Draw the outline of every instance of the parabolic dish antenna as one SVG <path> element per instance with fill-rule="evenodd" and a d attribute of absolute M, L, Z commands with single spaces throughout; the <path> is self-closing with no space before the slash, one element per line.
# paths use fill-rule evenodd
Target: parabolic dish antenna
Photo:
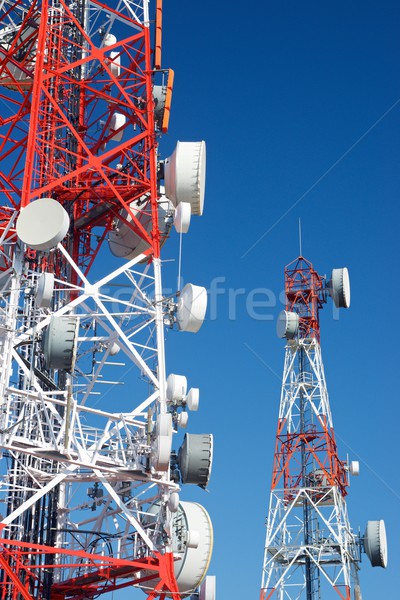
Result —
<path fill-rule="evenodd" d="M 69 216 L 61 204 L 52 198 L 41 198 L 32 202 L 24 208 L 22 210 L 16 222 L 16 231 L 19 239 L 29 247 L 35 250 L 50 250 L 63 240 L 68 231 L 70 222 Z"/>
<path fill-rule="evenodd" d="M 388 561 L 388 554 L 386 532 L 385 525 L 383 520 L 379 520 L 375 521 L 368 521 L 364 537 L 364 549 L 373 567 L 379 566 L 386 569 Z"/>
<path fill-rule="evenodd" d="M 211 559 L 213 547 L 213 530 L 210 518 L 206 510 L 200 504 L 189 502 L 181 502 L 174 514 L 172 528 L 172 551 L 181 559 L 175 561 L 174 566 L 175 575 L 179 590 L 183 597 L 189 596 L 203 581 Z M 160 510 L 159 504 L 154 504 L 149 510 L 150 514 L 157 515 Z M 157 584 L 157 580 L 150 580 L 145 585 L 151 588 Z"/>
<path fill-rule="evenodd" d="M 175 206 L 182 202 L 190 202 L 192 214 L 202 216 L 204 205 L 206 167 L 206 146 L 204 141 L 198 142 L 182 142 L 178 141 L 177 145 L 172 155 L 165 160 L 164 168 L 165 188 L 166 196 L 172 201 Z"/>
<path fill-rule="evenodd" d="M 177 318 L 178 328 L 182 331 L 184 331 L 196 333 L 201 327 L 204 321 L 207 307 L 207 292 L 205 288 L 191 284 L 186 284 L 181 291 L 177 308 Z"/>
<path fill-rule="evenodd" d="M 191 388 L 188 393 L 185 400 L 186 400 L 187 409 L 193 412 L 198 410 L 199 406 L 199 399 L 200 393 L 199 388 Z"/>
<path fill-rule="evenodd" d="M 43 272 L 38 279 L 37 283 L 36 292 L 36 303 L 39 308 L 48 308 L 50 307 L 54 289 L 54 274 L 49 272 Z"/>
<path fill-rule="evenodd" d="M 48 326 L 43 333 L 42 344 L 43 351 L 48 369 L 59 369 L 67 371 L 73 371 L 75 366 L 77 347 L 77 341 L 79 325 L 79 318 L 74 315 L 69 315 L 55 316 L 53 315 Z"/>
<path fill-rule="evenodd" d="M 178 462 L 182 478 L 183 484 L 194 484 L 204 488 L 207 486 L 211 474 L 213 455 L 213 438 L 212 434 L 185 434 L 183 443 L 179 450 L 178 457 Z"/>
<path fill-rule="evenodd" d="M 175 212 L 174 221 L 174 226 L 178 234 L 179 233 L 187 233 L 189 230 L 191 218 L 191 207 L 190 203 L 186 202 L 180 202 L 176 208 Z"/>
<path fill-rule="evenodd" d="M 171 373 L 168 377 L 167 382 L 166 395 L 168 400 L 174 404 L 181 403 L 186 395 L 187 391 L 187 378 L 184 376 Z"/>
<path fill-rule="evenodd" d="M 289 340 L 294 338 L 297 334 L 299 325 L 299 315 L 296 313 L 284 310 L 279 313 L 277 321 L 277 336 L 280 338 L 285 338 Z"/>
<path fill-rule="evenodd" d="M 354 476 L 359 476 L 360 472 L 360 466 L 359 461 L 351 461 L 350 463 L 349 470 L 351 475 Z"/>
<path fill-rule="evenodd" d="M 119 113 L 114 113 L 111 118 L 110 123 L 110 133 L 116 132 L 110 139 L 117 142 L 121 141 L 123 137 L 124 131 L 122 128 L 126 125 L 126 115 Z"/>
<path fill-rule="evenodd" d="M 348 270 L 345 266 L 344 268 L 333 269 L 332 272 L 331 284 L 330 288 L 332 297 L 336 308 L 350 308 L 350 283 Z"/>
<path fill-rule="evenodd" d="M 172 416 L 168 413 L 158 414 L 155 430 L 155 436 L 151 448 L 151 456 L 152 464 L 156 470 L 164 472 L 168 470 L 170 459 L 172 443 Z"/>
<path fill-rule="evenodd" d="M 124 209 L 121 213 L 121 219 L 116 221 L 114 228 L 109 234 L 109 244 L 110 250 L 114 256 L 130 260 L 145 252 L 150 246 L 146 240 L 142 237 L 133 229 L 134 225 L 132 217 Z M 146 232 L 150 235 L 152 225 L 150 201 L 146 198 L 145 200 L 132 202 L 130 208 L 135 217 L 139 220 Z M 162 246 L 168 235 L 171 225 L 169 218 L 171 204 L 165 197 L 159 201 L 158 210 L 159 225 L 161 236 L 160 242 Z"/>

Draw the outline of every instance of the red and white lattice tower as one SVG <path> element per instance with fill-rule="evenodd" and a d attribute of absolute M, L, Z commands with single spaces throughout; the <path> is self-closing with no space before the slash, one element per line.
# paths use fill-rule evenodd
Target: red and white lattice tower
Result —
<path fill-rule="evenodd" d="M 349 473 L 357 476 L 359 469 L 358 462 L 344 463 L 338 455 L 320 347 L 319 311 L 331 295 L 337 308 L 348 308 L 350 304 L 350 287 L 347 269 L 334 269 L 328 282 L 316 272 L 309 261 L 300 257 L 285 268 L 286 310 L 280 313 L 277 326 L 278 336 L 287 340 L 274 458 L 270 500 L 266 526 L 266 539 L 260 600 L 278 599 L 283 600 L 327 600 L 335 598 L 361 600 L 358 574 L 361 551 L 365 550 L 373 566 L 386 566 L 387 557 L 384 521 L 369 521 L 364 537 L 355 535 L 350 526 L 346 503 Z"/>
<path fill-rule="evenodd" d="M 163 296 L 161 249 L 173 225 L 180 234 L 187 232 L 191 215 L 202 215 L 205 174 L 205 142 L 180 142 L 170 159 L 159 160 L 158 139 L 168 126 L 174 72 L 161 69 L 162 0 L 124 0 L 5 0 L 0 7 L 0 344 L 0 447 L 2 451 L 0 478 L 0 600 L 55 600 L 91 598 L 133 585 L 150 598 L 214 596 L 214 578 L 205 578 L 212 550 L 212 527 L 206 510 L 198 504 L 179 501 L 180 483 L 207 486 L 212 460 L 212 435 L 187 433 L 178 454 L 172 451 L 173 436 L 187 423 L 188 411 L 198 409 L 198 389 L 188 390 L 184 375 L 167 375 L 164 327 L 196 332 L 205 318 L 206 289 L 188 284 L 174 296 Z"/>

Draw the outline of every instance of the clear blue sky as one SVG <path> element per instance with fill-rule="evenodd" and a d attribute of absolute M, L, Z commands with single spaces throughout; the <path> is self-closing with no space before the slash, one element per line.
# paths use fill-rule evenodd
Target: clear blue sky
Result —
<path fill-rule="evenodd" d="M 277 298 L 283 287 L 283 267 L 298 255 L 297 221 L 300 216 L 303 224 L 303 253 L 321 273 L 329 273 L 332 267 L 349 266 L 352 288 L 352 307 L 335 319 L 330 305 L 322 313 L 322 349 L 340 455 L 361 461 L 361 476 L 352 480 L 348 501 L 352 529 L 364 531 L 366 520 L 385 518 L 390 548 L 388 570 L 372 569 L 365 554 L 360 575 L 363 600 L 394 597 L 400 587 L 399 550 L 400 487 L 398 474 L 399 406 L 398 379 L 398 317 L 399 277 L 396 269 L 399 237 L 400 151 L 400 5 L 395 2 L 253 2 L 164 0 L 164 66 L 174 68 L 176 76 L 170 131 L 161 144 L 164 157 L 171 152 L 177 140 L 207 140 L 208 159 L 205 216 L 194 219 L 190 232 L 183 240 L 183 279 L 209 287 L 215 277 L 224 277 L 226 292 L 217 296 L 213 319 L 209 318 L 197 335 L 170 333 L 167 339 L 168 372 L 187 374 L 190 385 L 201 387 L 201 410 L 190 418 L 189 431 L 215 434 L 215 462 L 209 493 L 187 488 L 180 497 L 202 502 L 210 512 L 215 526 L 215 549 L 210 574 L 217 574 L 218 600 L 258 599 L 264 540 L 264 521 L 267 508 L 284 348 L 275 333 L 275 320 L 254 320 L 245 305 L 254 288 L 267 288 Z M 176 239 L 165 245 L 164 258 L 176 257 Z M 260 314 L 276 316 L 282 307 L 278 301 L 274 307 L 255 310 Z M 143 596 L 140 592 L 126 591 L 114 596 L 122 600 Z"/>

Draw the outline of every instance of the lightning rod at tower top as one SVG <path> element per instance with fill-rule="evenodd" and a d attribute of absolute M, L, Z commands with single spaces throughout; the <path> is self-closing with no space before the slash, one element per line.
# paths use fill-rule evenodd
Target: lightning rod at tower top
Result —
<path fill-rule="evenodd" d="M 2 600 L 68 600 L 89 599 L 127 588 L 138 597 L 215 600 L 215 578 L 207 575 L 213 544 L 213 531 L 209 514 L 200 504 L 180 500 L 182 484 L 208 487 L 214 451 L 211 433 L 185 433 L 178 451 L 173 441 L 188 425 L 189 412 L 199 409 L 199 388 L 190 387 L 184 374 L 169 373 L 164 339 L 165 327 L 196 333 L 204 321 L 208 295 L 203 287 L 188 282 L 175 296 L 163 295 L 161 250 L 174 228 L 180 235 L 188 232 L 191 217 L 203 213 L 206 159 L 204 142 L 178 142 L 172 156 L 161 158 L 158 139 L 168 130 L 174 71 L 162 68 L 162 1 L 136 0 L 5 0 L 0 7 L 0 96 L 3 108 L 0 123 L 0 422 L 1 473 L 0 596 Z"/>
<path fill-rule="evenodd" d="M 270 497 L 266 525 L 266 534 L 260 600 L 334 600 L 362 600 L 359 573 L 361 556 L 364 551 L 373 566 L 387 567 L 387 549 L 385 527 L 383 520 L 368 521 L 364 535 L 356 535 L 350 526 L 346 501 L 350 476 L 359 476 L 359 465 L 357 461 L 346 462 L 339 459 L 320 346 L 320 311 L 331 296 L 337 309 L 350 307 L 350 282 L 347 268 L 333 269 L 331 279 L 320 276 L 309 261 L 300 256 L 285 268 L 285 285 L 286 309 L 279 314 L 277 325 L 278 337 L 286 340 L 285 357 L 274 454 Z"/>

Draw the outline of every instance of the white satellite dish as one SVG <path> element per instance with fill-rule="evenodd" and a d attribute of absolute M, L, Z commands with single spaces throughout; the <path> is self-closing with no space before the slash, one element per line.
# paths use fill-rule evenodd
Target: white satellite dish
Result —
<path fill-rule="evenodd" d="M 77 352 L 77 342 L 80 318 L 75 315 L 52 315 L 49 324 L 43 333 L 42 342 L 42 348 L 46 363 L 48 369 L 64 370 L 70 372 L 74 370 Z"/>
<path fill-rule="evenodd" d="M 173 431 L 172 426 L 172 416 L 168 413 L 163 413 L 158 415 L 156 422 L 155 433 L 155 437 L 151 446 L 151 458 L 152 466 L 158 471 L 164 472 L 168 470 L 169 466 L 172 447 L 172 435 Z"/>
<path fill-rule="evenodd" d="M 216 600 L 216 576 L 206 576 L 200 588 L 199 595 L 199 600 Z"/>
<path fill-rule="evenodd" d="M 388 561 L 388 553 L 386 533 L 385 524 L 383 520 L 379 520 L 375 521 L 368 521 L 364 537 L 364 549 L 373 567 L 378 567 L 386 568 Z"/>
<path fill-rule="evenodd" d="M 16 231 L 19 239 L 29 247 L 35 250 L 50 250 L 63 240 L 69 229 L 70 221 L 68 214 L 60 203 L 51 198 L 41 198 L 32 202 L 22 209 L 16 223 Z"/>
<path fill-rule="evenodd" d="M 36 292 L 36 303 L 39 308 L 49 308 L 51 304 L 52 299 L 54 290 L 54 274 L 47 272 L 43 272 L 38 279 L 37 283 Z"/>
<path fill-rule="evenodd" d="M 133 219 L 124 209 L 120 215 L 126 220 L 115 220 L 114 228 L 109 234 L 109 247 L 113 255 L 119 258 L 124 258 L 130 260 L 145 252 L 149 247 L 149 243 L 133 230 L 129 223 L 132 223 Z M 158 203 L 158 215 L 159 227 L 161 235 L 161 246 L 165 243 L 171 227 L 171 222 L 170 215 L 173 209 L 171 203 L 163 196 Z M 130 208 L 135 217 L 139 220 L 146 232 L 150 234 L 152 227 L 151 207 L 149 199 L 131 202 Z"/>
<path fill-rule="evenodd" d="M 111 356 L 116 356 L 120 351 L 120 346 L 115 342 L 114 342 L 110 345 L 109 350 L 110 357 Z"/>
<path fill-rule="evenodd" d="M 351 461 L 350 463 L 349 470 L 351 475 L 354 476 L 359 476 L 360 472 L 360 465 L 359 461 Z"/>
<path fill-rule="evenodd" d="M 177 492 L 172 492 L 169 497 L 167 505 L 168 505 L 169 510 L 173 513 L 177 512 L 179 505 L 180 500 L 179 495 Z"/>
<path fill-rule="evenodd" d="M 332 269 L 332 275 L 331 280 L 328 285 L 329 290 L 334 302 L 335 306 L 338 308 L 349 308 L 351 296 L 350 295 L 350 283 L 348 270 L 345 266 L 344 268 Z"/>
<path fill-rule="evenodd" d="M 187 379 L 184 375 L 170 374 L 167 379 L 167 387 L 166 392 L 167 400 L 175 404 L 181 404 L 183 400 L 187 393 Z"/>
<path fill-rule="evenodd" d="M 108 47 L 113 45 L 116 44 L 117 40 L 116 36 L 110 33 L 109 33 L 105 35 L 103 39 L 103 45 L 104 47 Z"/>
<path fill-rule="evenodd" d="M 176 316 L 179 330 L 196 333 L 201 327 L 204 321 L 207 307 L 207 290 L 203 287 L 198 286 L 191 284 L 186 284 L 180 293 Z"/>
<path fill-rule="evenodd" d="M 166 196 L 177 206 L 181 202 L 190 202 L 192 214 L 202 216 L 204 204 L 206 165 L 206 147 L 204 141 L 198 142 L 182 142 L 178 141 L 177 145 L 172 155 L 165 160 L 164 167 L 164 172 Z"/>
<path fill-rule="evenodd" d="M 180 202 L 176 208 L 175 212 L 174 221 L 174 226 L 178 234 L 179 233 L 187 233 L 189 229 L 190 225 L 191 217 L 191 207 L 190 203 L 186 202 Z"/>
<path fill-rule="evenodd" d="M 116 132 L 110 139 L 117 142 L 121 141 L 123 137 L 124 131 L 122 128 L 126 125 L 126 115 L 119 113 L 114 113 L 111 118 L 110 123 L 110 133 Z"/>
<path fill-rule="evenodd" d="M 120 51 L 112 50 L 109 55 L 110 61 L 109 65 L 112 73 L 116 78 L 120 75 L 121 53 Z M 117 39 L 115 35 L 109 33 L 104 36 L 103 43 L 103 47 L 108 47 L 113 45 L 117 43 Z"/>
<path fill-rule="evenodd" d="M 158 435 L 154 441 L 151 447 L 151 459 L 152 465 L 156 471 L 165 472 L 168 470 L 169 466 L 172 447 L 172 436 L 162 435 Z"/>
<path fill-rule="evenodd" d="M 191 595 L 196 588 L 203 582 L 211 559 L 213 547 L 213 530 L 211 520 L 206 510 L 199 503 L 185 502 L 180 502 L 178 508 L 173 517 L 172 528 L 172 551 L 175 557 L 179 559 L 174 562 L 174 571 L 179 590 L 183 597 Z M 148 514 L 156 516 L 160 510 L 160 503 L 156 503 L 148 509 Z M 155 588 L 159 580 L 151 579 L 144 584 L 146 592 L 149 588 Z M 204 597 L 208 600 L 213 600 L 213 598 Z"/>
<path fill-rule="evenodd" d="M 178 426 L 182 428 L 186 428 L 188 424 L 189 416 L 187 412 L 183 412 L 178 415 Z"/>
<path fill-rule="evenodd" d="M 289 311 L 284 310 L 279 313 L 277 321 L 277 334 L 279 338 L 285 338 L 289 340 L 292 339 L 297 335 L 299 326 L 299 314 Z"/>
<path fill-rule="evenodd" d="M 115 51 L 110 51 L 110 62 L 109 66 L 112 74 L 116 77 L 119 77 L 121 70 L 121 53 L 122 52 L 118 51 L 113 50 Z"/>
<path fill-rule="evenodd" d="M 170 413 L 163 413 L 158 415 L 156 423 L 156 431 L 157 435 L 164 436 L 172 436 L 172 417 Z"/>
<path fill-rule="evenodd" d="M 200 393 L 198 388 L 191 388 L 188 393 L 185 399 L 186 404 L 188 409 L 189 410 L 193 412 L 198 410 L 199 406 L 199 397 Z"/>

